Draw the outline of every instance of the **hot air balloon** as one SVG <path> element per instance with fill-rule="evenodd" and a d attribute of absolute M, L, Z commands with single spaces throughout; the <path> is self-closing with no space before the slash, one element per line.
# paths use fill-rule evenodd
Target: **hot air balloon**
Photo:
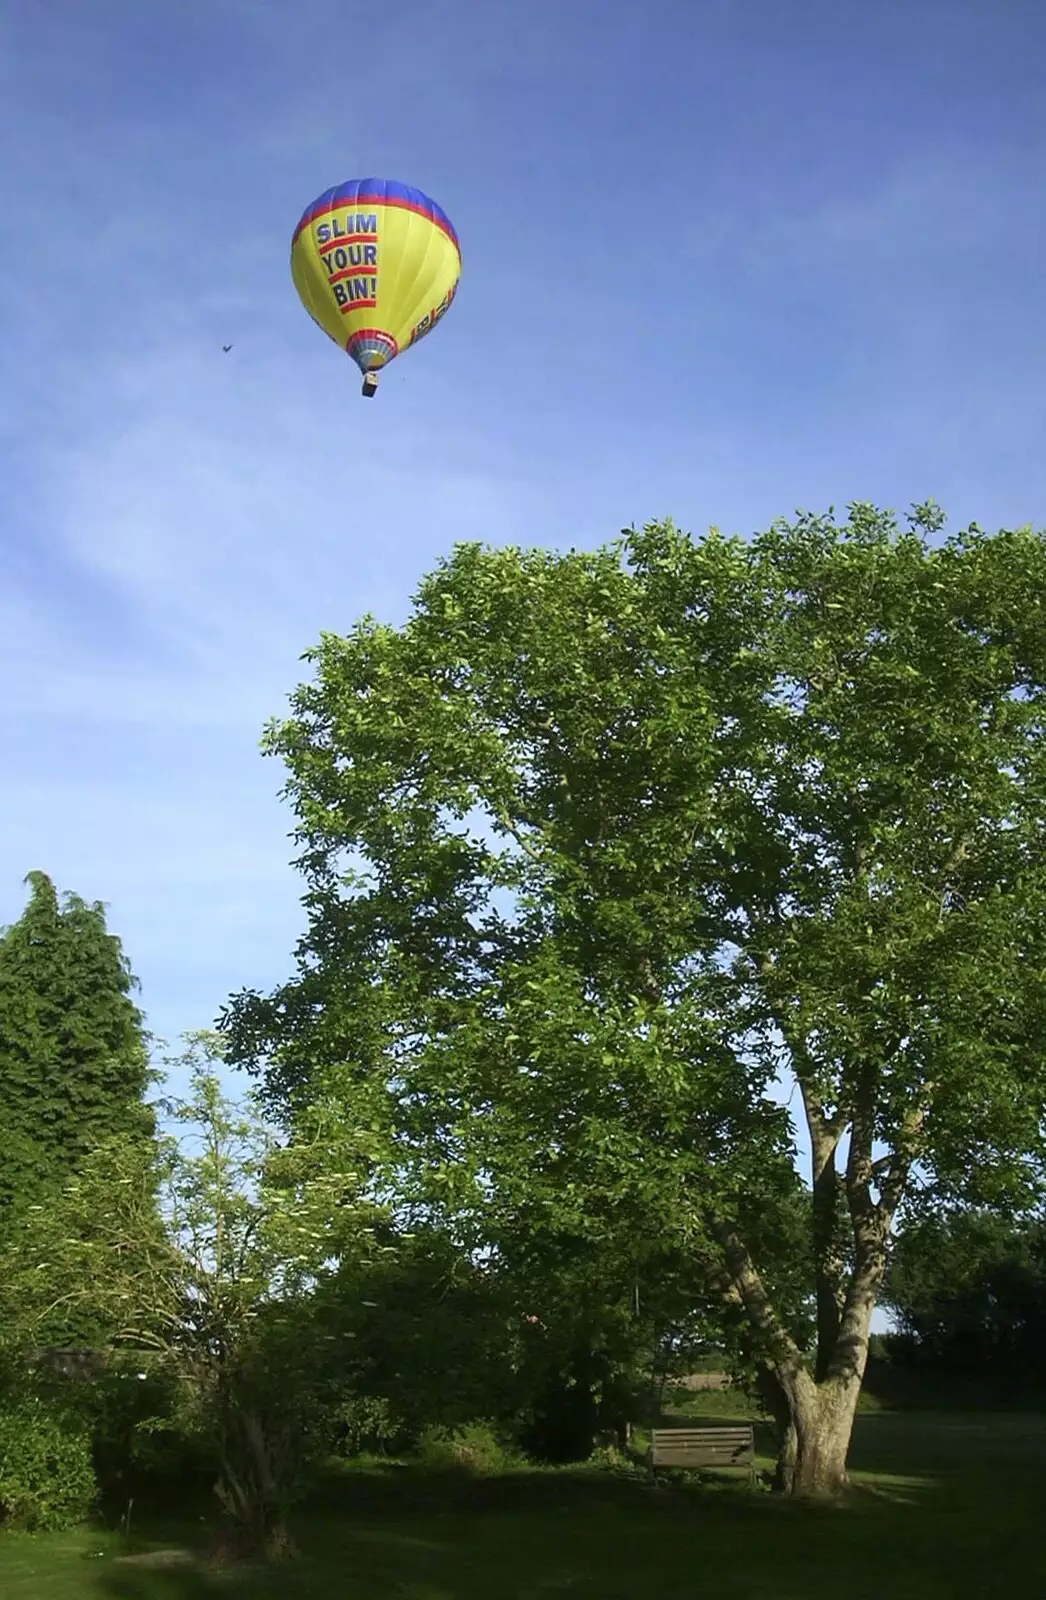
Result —
<path fill-rule="evenodd" d="M 381 368 L 428 333 L 441 320 L 455 297 L 461 269 L 461 252 L 456 232 L 442 209 L 420 191 L 392 181 L 368 178 L 350 181 L 325 192 L 306 209 L 292 238 L 291 267 L 294 284 L 307 311 L 320 328 L 352 357 L 364 375 L 363 395 L 373 397 Z"/>

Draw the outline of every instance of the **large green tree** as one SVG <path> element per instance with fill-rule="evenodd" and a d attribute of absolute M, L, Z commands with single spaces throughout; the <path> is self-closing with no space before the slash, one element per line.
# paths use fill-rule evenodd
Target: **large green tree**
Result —
<path fill-rule="evenodd" d="M 890 514 L 856 503 L 844 523 L 807 514 L 747 541 L 652 525 L 594 553 L 460 547 L 420 587 L 412 617 L 399 630 L 365 618 L 348 637 L 325 636 L 310 656 L 317 670 L 266 742 L 287 764 L 310 915 L 296 978 L 270 997 L 238 995 L 222 1018 L 236 1061 L 265 1068 L 268 1095 L 291 1118 L 319 1092 L 387 1116 L 397 1133 L 397 1185 L 492 1236 L 523 1221 L 586 1238 L 672 1241 L 746 1320 L 781 1428 L 778 1486 L 799 1495 L 839 1492 L 892 1225 L 905 1197 L 923 1188 L 993 1204 L 1024 1200 L 1041 1140 L 1046 1057 L 1046 746 L 1044 740 L 1046 541 L 1032 530 L 958 533 L 932 546 L 944 518 L 932 504 L 915 510 L 906 530 Z M 806 1251 L 789 1247 L 796 1204 L 793 1124 L 772 1085 L 789 1081 L 812 1146 Z M 796 1260 L 807 1261 L 817 1334 L 809 1343 L 781 1307 Z"/>
<path fill-rule="evenodd" d="M 54 885 L 43 872 L 28 874 L 31 896 L 22 917 L 0 934 L 0 1208 L 37 1199 L 44 1188 L 64 1180 L 101 1138 L 120 1131 L 148 1137 L 153 1125 L 143 1099 L 149 1079 L 147 1038 L 142 1015 L 130 997 L 137 985 L 117 937 L 107 931 L 104 906 L 67 893 L 60 904 Z"/>

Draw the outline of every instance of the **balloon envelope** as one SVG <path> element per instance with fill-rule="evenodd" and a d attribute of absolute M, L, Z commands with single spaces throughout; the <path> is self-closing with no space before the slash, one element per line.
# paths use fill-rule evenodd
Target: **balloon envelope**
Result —
<path fill-rule="evenodd" d="M 442 209 L 418 190 L 393 181 L 369 178 L 352 180 L 327 191 L 307 207 L 293 235 L 291 254 L 292 279 L 307 311 L 328 336 L 347 352 L 365 374 L 374 373 L 433 329 L 453 302 L 461 270 L 461 252 L 456 232 Z"/>

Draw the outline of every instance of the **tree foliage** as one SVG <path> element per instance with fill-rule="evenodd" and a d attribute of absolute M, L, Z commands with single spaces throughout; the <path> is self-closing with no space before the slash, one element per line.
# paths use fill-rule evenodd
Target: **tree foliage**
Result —
<path fill-rule="evenodd" d="M 49 1408 L 34 1396 L 0 1402 L 0 1528 L 33 1532 L 63 1530 L 83 1521 L 96 1506 L 98 1488 L 93 1467 L 90 1433 L 62 1408 Z"/>
<path fill-rule="evenodd" d="M 882 1298 L 895 1314 L 901 1335 L 890 1340 L 894 1357 L 951 1375 L 973 1376 L 1014 1393 L 1046 1390 L 1046 1227 L 1041 1218 L 1021 1221 L 985 1211 L 959 1211 L 941 1216 L 921 1218 L 900 1233 L 892 1254 Z"/>
<path fill-rule="evenodd" d="M 217 1488 L 234 1541 L 275 1554 L 289 1548 L 285 1517 L 303 1468 L 323 1429 L 317 1404 L 326 1354 L 319 1346 L 313 1311 L 316 1284 L 339 1263 L 377 1253 L 384 1214 L 362 1196 L 367 1141 L 326 1124 L 322 1107 L 315 1108 L 291 1146 L 278 1140 L 251 1104 L 237 1109 L 223 1094 L 216 1071 L 222 1055 L 221 1041 L 205 1033 L 191 1036 L 180 1066 L 189 1076 L 190 1094 L 161 1103 L 170 1123 L 179 1130 L 149 1145 L 125 1133 L 96 1146 L 62 1190 L 24 1212 L 0 1256 L 0 1326 L 18 1350 L 85 1340 L 150 1353 L 178 1383 L 178 1423 L 207 1442 L 217 1471 Z"/>
<path fill-rule="evenodd" d="M 513 1402 L 511 1304 L 502 1287 L 443 1232 L 422 1226 L 408 1233 L 399 1232 L 368 1261 L 348 1261 L 321 1286 L 317 1301 L 317 1322 L 340 1355 L 335 1402 L 344 1421 L 344 1445 L 349 1451 L 364 1444 L 413 1448 L 428 1426 L 456 1428 L 480 1419 L 510 1416 Z M 382 1425 L 368 1434 L 366 1420 Z"/>
<path fill-rule="evenodd" d="M 904 532 L 890 515 L 858 503 L 843 523 L 806 514 L 746 542 L 713 533 L 697 544 L 669 525 L 652 525 L 592 554 L 461 546 L 420 587 L 413 615 L 400 630 L 365 619 L 346 637 L 325 636 L 310 657 L 317 671 L 266 743 L 287 765 L 309 916 L 297 977 L 271 996 L 239 995 L 221 1019 L 235 1061 L 264 1070 L 268 1101 L 293 1121 L 319 1093 L 386 1118 L 396 1134 L 395 1184 L 479 1241 L 519 1226 L 596 1241 L 672 1242 L 743 1316 L 781 1404 L 781 1484 L 803 1493 L 838 1490 L 893 1218 L 912 1187 L 997 1203 L 1026 1200 L 1042 1128 L 1046 1002 L 1046 749 L 1044 738 L 1046 542 L 1033 531 L 963 532 L 928 548 L 943 519 L 933 505 L 917 508 Z M 806 1351 L 782 1310 L 783 1244 L 796 1206 L 792 1123 L 770 1088 L 780 1073 L 797 1087 L 813 1150 L 807 1290 L 816 1303 L 817 1347 Z"/>
<path fill-rule="evenodd" d="M 0 1207 L 29 1202 L 76 1170 L 86 1153 L 104 1137 L 122 1131 L 147 1139 L 153 1127 L 143 1102 L 149 1078 L 147 1043 L 142 1016 L 130 997 L 136 985 L 118 938 L 107 931 L 104 906 L 67 893 L 61 906 L 52 881 L 40 871 L 29 874 L 31 897 L 22 917 L 0 935 Z"/>

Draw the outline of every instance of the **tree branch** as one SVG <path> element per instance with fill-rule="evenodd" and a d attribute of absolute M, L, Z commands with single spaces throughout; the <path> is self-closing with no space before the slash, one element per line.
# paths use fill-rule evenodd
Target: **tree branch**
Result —
<path fill-rule="evenodd" d="M 504 830 L 527 856 L 539 866 L 544 867 L 545 863 L 542 857 L 526 839 L 502 807 L 495 812 L 496 819 Z"/>
<path fill-rule="evenodd" d="M 800 1090 L 811 1135 L 831 1142 L 833 1153 L 846 1127 L 846 1115 L 841 1110 L 832 1118 L 828 1118 L 814 1084 L 814 1063 L 805 1041 L 796 1030 L 793 1019 L 789 1017 L 773 991 L 776 976 L 773 959 L 764 952 L 754 954 L 754 959 L 765 986 L 771 1017 L 778 1028 L 792 1057 L 793 1071 Z"/>
<path fill-rule="evenodd" d="M 920 1135 L 930 1110 L 929 1100 L 938 1084 L 931 1082 L 923 1086 L 922 1095 L 923 1103 L 910 1108 L 903 1120 L 896 1142 L 896 1148 L 889 1156 L 874 1164 L 874 1168 L 885 1164 L 882 1182 L 876 1182 L 880 1193 L 880 1203 L 886 1215 L 888 1229 L 902 1200 L 912 1167 L 919 1154 Z M 877 1181 L 878 1177 L 873 1168 L 873 1178 Z"/>
<path fill-rule="evenodd" d="M 806 1372 L 806 1364 L 801 1351 L 778 1318 L 765 1287 L 746 1247 L 730 1224 L 711 1218 L 708 1227 L 722 1248 L 725 1265 L 731 1281 L 730 1300 L 744 1309 L 753 1328 L 760 1334 L 771 1362 L 793 1381 Z"/>

